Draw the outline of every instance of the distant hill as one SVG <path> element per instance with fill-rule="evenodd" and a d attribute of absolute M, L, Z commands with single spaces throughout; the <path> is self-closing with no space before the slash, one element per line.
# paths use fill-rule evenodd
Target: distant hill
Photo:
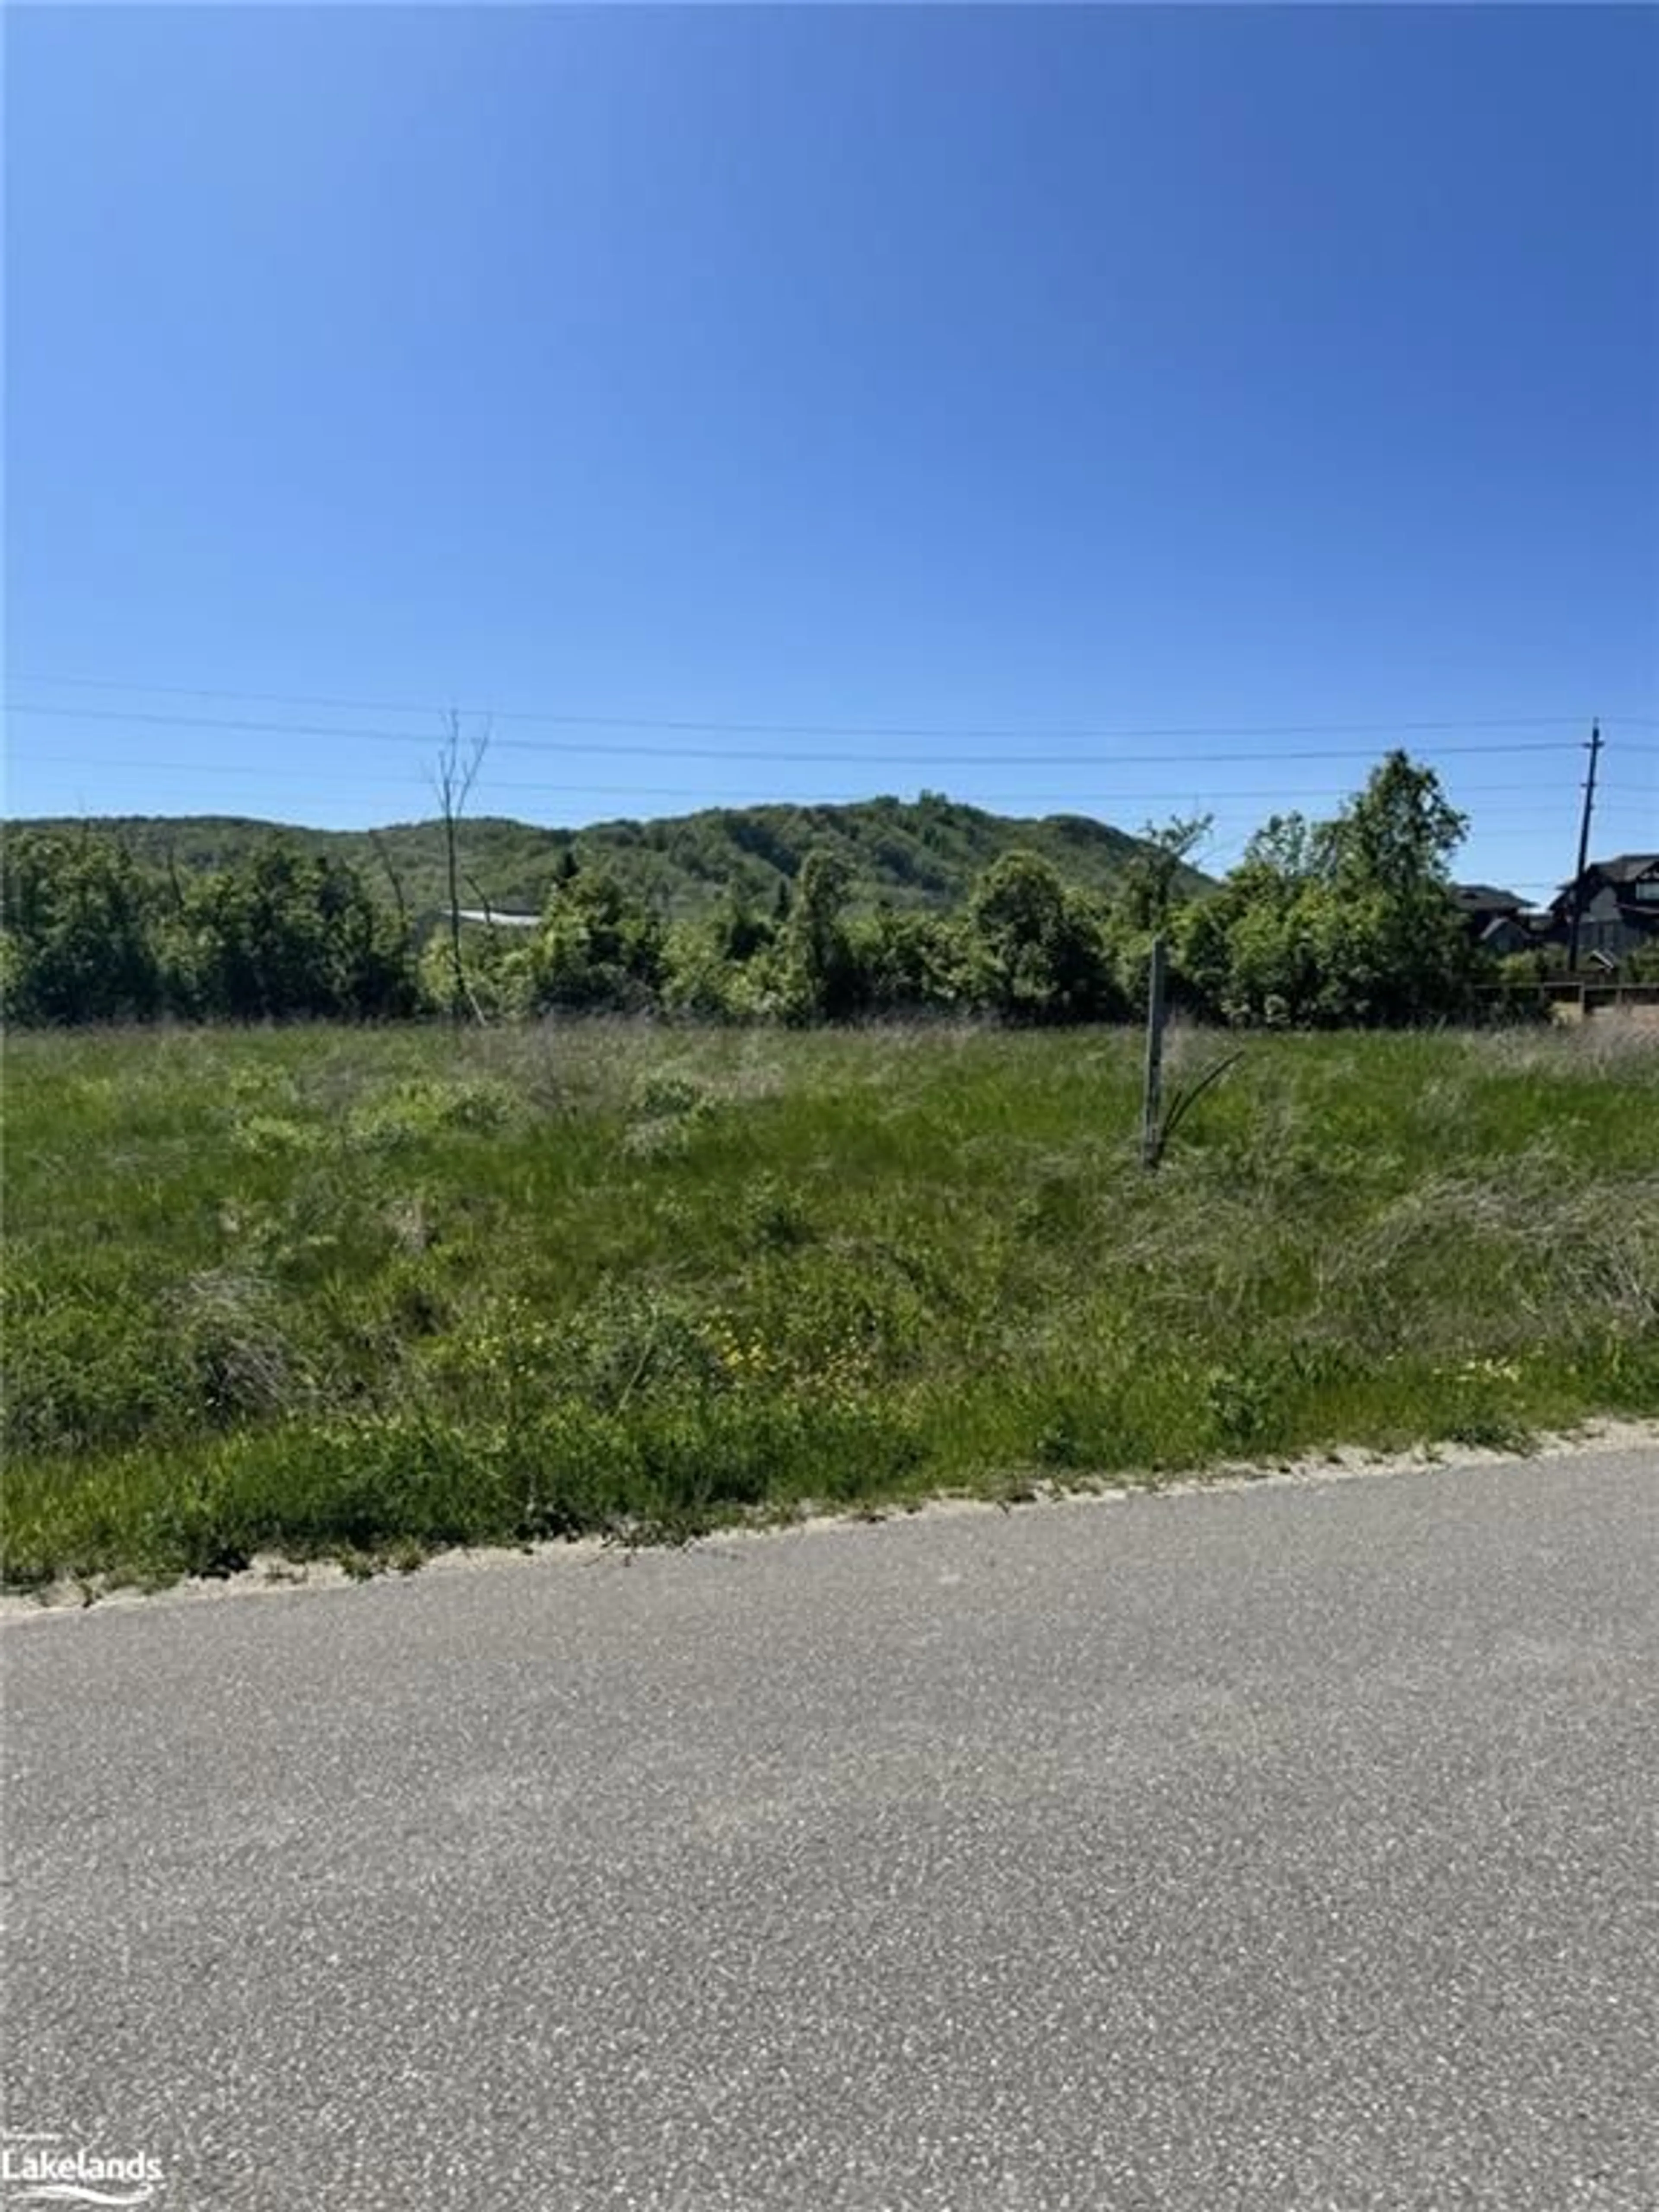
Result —
<path fill-rule="evenodd" d="M 539 912 L 568 849 L 583 867 L 606 867 L 672 917 L 696 914 L 731 886 L 740 886 L 763 908 L 816 845 L 840 849 L 852 867 L 857 903 L 947 908 L 962 902 L 977 874 L 1006 851 L 1023 848 L 1046 855 L 1071 882 L 1104 890 L 1139 845 L 1129 834 L 1084 816 L 1009 818 L 927 793 L 914 802 L 886 797 L 841 805 L 713 808 L 680 817 L 608 822 L 572 831 L 490 817 L 465 819 L 459 832 L 466 905 Z M 189 870 L 234 864 L 266 838 L 279 834 L 307 850 L 348 859 L 388 897 L 394 872 L 413 918 L 428 921 L 447 904 L 442 824 L 437 819 L 373 831 L 323 830 L 231 817 L 186 816 L 38 819 L 10 826 L 117 836 L 138 859 Z M 1206 880 L 1187 870 L 1193 888 Z"/>

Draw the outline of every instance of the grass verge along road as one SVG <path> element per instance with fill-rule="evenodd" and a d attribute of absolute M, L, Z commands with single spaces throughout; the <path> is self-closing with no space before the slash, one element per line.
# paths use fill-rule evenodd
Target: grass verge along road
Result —
<path fill-rule="evenodd" d="M 677 1537 L 731 1519 L 962 1490 L 988 1495 L 1350 1445 L 1505 1444 L 1597 1414 L 1659 1413 L 1659 1046 L 1639 1032 L 1261 1037 L 1189 1116 L 1156 1176 L 1136 1162 L 1137 1042 L 1125 1033 L 1011 1034 L 946 1027 L 816 1033 L 684 1030 L 603 1023 L 482 1034 L 337 1029 L 18 1036 L 7 1048 L 5 1579 L 13 1585 L 228 1571 L 264 1552 L 411 1565 L 434 1548 L 604 1531 Z M 1172 1078 L 1202 1068 L 1221 1042 L 1186 1036 Z"/>

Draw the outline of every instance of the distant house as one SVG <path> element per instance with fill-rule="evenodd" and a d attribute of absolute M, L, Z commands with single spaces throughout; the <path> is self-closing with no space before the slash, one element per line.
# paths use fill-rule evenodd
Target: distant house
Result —
<path fill-rule="evenodd" d="M 1540 940 L 1526 908 L 1526 902 L 1512 892 L 1484 884 L 1461 884 L 1453 886 L 1453 896 L 1463 917 L 1472 941 L 1500 956 L 1533 949 Z"/>
<path fill-rule="evenodd" d="M 516 929 L 529 929 L 539 927 L 542 919 L 541 915 L 493 909 L 457 909 L 457 919 L 462 922 Z"/>
<path fill-rule="evenodd" d="M 1552 942 L 1568 942 L 1576 905 L 1579 915 L 1578 948 L 1581 961 L 1598 953 L 1614 962 L 1647 945 L 1659 941 L 1659 853 L 1626 854 L 1590 863 L 1581 878 L 1562 887 L 1550 906 Z"/>

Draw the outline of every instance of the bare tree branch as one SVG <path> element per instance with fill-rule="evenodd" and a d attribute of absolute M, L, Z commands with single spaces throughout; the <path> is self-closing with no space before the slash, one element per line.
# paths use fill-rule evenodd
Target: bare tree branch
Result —
<path fill-rule="evenodd" d="M 451 1018 L 459 1027 L 469 1006 L 474 1019 L 482 1024 L 485 1018 L 466 977 L 462 950 L 459 901 L 460 873 L 458 838 L 459 826 L 487 751 L 490 734 L 488 723 L 469 744 L 464 742 L 459 710 L 449 710 L 445 738 L 438 757 L 434 779 L 444 823 L 448 898 L 448 924 L 452 974 Z"/>

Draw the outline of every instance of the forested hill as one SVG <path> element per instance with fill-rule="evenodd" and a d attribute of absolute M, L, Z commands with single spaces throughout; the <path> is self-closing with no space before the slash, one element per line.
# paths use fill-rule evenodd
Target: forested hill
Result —
<path fill-rule="evenodd" d="M 827 846 L 842 853 L 852 869 L 854 905 L 950 908 L 963 903 L 975 877 L 1004 853 L 1021 848 L 1047 856 L 1067 880 L 1089 889 L 1109 886 L 1139 842 L 1121 830 L 1082 816 L 1008 818 L 927 793 L 914 802 L 886 798 L 841 805 L 714 808 L 672 818 L 611 821 L 571 832 L 495 817 L 464 820 L 459 832 L 465 904 L 539 912 L 567 849 L 585 869 L 604 868 L 670 916 L 694 915 L 711 905 L 727 886 L 740 887 L 760 906 L 775 898 L 781 882 L 794 879 L 809 849 Z M 35 821 L 10 825 L 75 834 L 83 828 L 118 838 L 137 859 L 182 870 L 233 866 L 277 833 L 305 850 L 350 860 L 370 886 L 389 895 L 394 873 L 412 917 L 428 918 L 447 904 L 442 822 L 434 820 L 368 831 L 328 831 L 228 817 L 185 816 Z M 1185 871 L 1193 889 L 1204 880 Z"/>

